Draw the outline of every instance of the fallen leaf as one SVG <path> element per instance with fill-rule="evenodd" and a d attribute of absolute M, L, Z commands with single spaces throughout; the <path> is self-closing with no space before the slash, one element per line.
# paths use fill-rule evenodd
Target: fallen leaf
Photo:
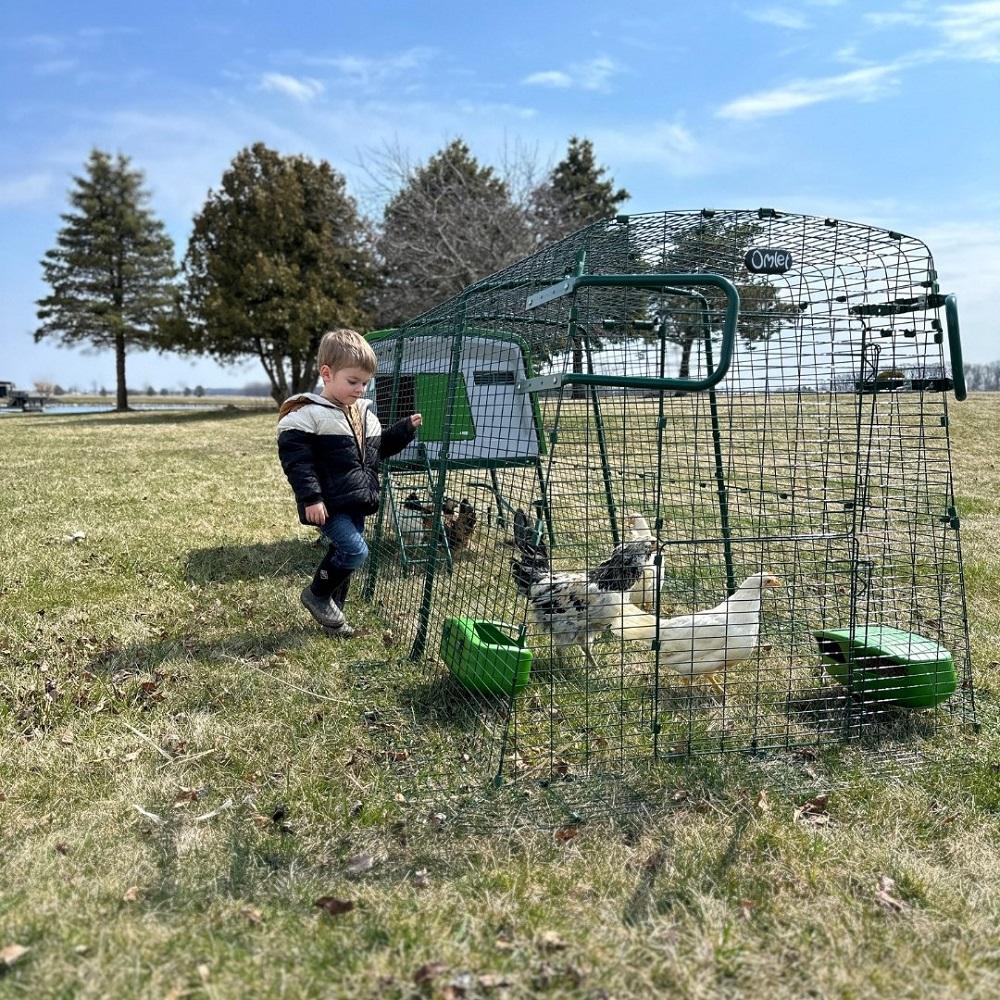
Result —
<path fill-rule="evenodd" d="M 875 900 L 882 908 L 891 913 L 901 913 L 907 908 L 906 904 L 894 895 L 896 885 L 893 879 L 884 875 L 880 875 L 874 896 Z"/>
<path fill-rule="evenodd" d="M 480 988 L 486 991 L 494 989 L 506 987 L 511 985 L 511 981 L 505 976 L 501 974 L 488 974 L 481 974 L 478 978 L 478 984 Z"/>
<path fill-rule="evenodd" d="M 74 947 L 74 953 L 82 957 L 86 956 L 90 953 L 91 949 L 89 945 L 85 944 L 79 944 Z"/>
<path fill-rule="evenodd" d="M 441 962 L 427 962 L 416 970 L 413 977 L 415 984 L 420 984 L 427 983 L 438 977 L 446 971 L 448 966 Z"/>
<path fill-rule="evenodd" d="M 242 908 L 239 912 L 250 924 L 259 925 L 263 922 L 263 916 L 261 910 L 253 906 L 248 905 Z"/>
<path fill-rule="evenodd" d="M 176 794 L 174 800 L 174 806 L 179 807 L 198 800 L 206 790 L 203 788 L 185 787 L 181 787 Z"/>
<path fill-rule="evenodd" d="M 829 823 L 829 816 L 826 810 L 828 798 L 828 794 L 820 794 L 797 807 L 793 815 L 796 821 L 817 825 L 824 825 Z"/>
<path fill-rule="evenodd" d="M 759 793 L 755 803 L 755 808 L 762 814 L 767 814 L 770 810 L 770 805 L 766 791 L 762 789 Z"/>
<path fill-rule="evenodd" d="M 567 945 L 560 936 L 560 935 L 553 931 L 544 931 L 539 936 L 537 940 L 537 944 L 540 950 L 548 952 L 556 951 L 565 949 Z"/>
<path fill-rule="evenodd" d="M 413 885 L 418 888 L 426 888 L 429 884 L 429 873 L 427 869 L 419 869 L 414 874 Z"/>
<path fill-rule="evenodd" d="M 313 905 L 323 910 L 331 916 L 345 913 L 354 909 L 355 903 L 349 900 L 344 900 L 331 896 L 324 896 L 315 900 Z"/>
<path fill-rule="evenodd" d="M 73 745 L 75 741 L 74 735 L 71 731 L 67 731 L 62 734 L 59 738 L 60 743 L 64 745 Z"/>
<path fill-rule="evenodd" d="M 577 837 L 579 833 L 579 826 L 562 826 L 556 830 L 554 835 L 556 840 L 561 843 L 567 843 Z"/>
<path fill-rule="evenodd" d="M 372 869 L 374 862 L 373 858 L 368 853 L 361 853 L 348 859 L 345 866 L 346 873 L 350 875 L 360 875 Z"/>
<path fill-rule="evenodd" d="M 10 944 L 0 950 L 0 963 L 7 968 L 11 967 L 23 957 L 30 949 L 18 944 Z"/>
<path fill-rule="evenodd" d="M 745 898 L 739 901 L 739 905 L 742 916 L 747 920 L 750 920 L 755 905 L 753 901 Z"/>
<path fill-rule="evenodd" d="M 54 845 L 54 850 L 58 853 L 64 856 L 68 854 L 70 849 L 68 843 L 60 841 Z"/>
<path fill-rule="evenodd" d="M 504 951 L 510 951 L 515 947 L 514 942 L 505 937 L 502 936 L 497 938 L 494 945 L 497 950 Z"/>
<path fill-rule="evenodd" d="M 124 893 L 122 898 L 126 902 L 135 902 L 139 897 L 141 889 L 137 886 L 130 886 Z"/>

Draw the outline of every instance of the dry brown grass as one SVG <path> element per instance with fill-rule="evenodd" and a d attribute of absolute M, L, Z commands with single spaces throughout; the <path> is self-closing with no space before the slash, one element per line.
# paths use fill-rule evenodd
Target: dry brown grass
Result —
<path fill-rule="evenodd" d="M 335 645 L 307 624 L 295 601 L 316 556 L 307 532 L 293 527 L 289 498 L 273 454 L 273 415 L 207 413 L 22 419 L 0 422 L 3 452 L 0 574 L 0 949 L 14 943 L 30 949 L 0 974 L 0 992 L 18 996 L 552 996 L 993 997 L 1000 991 L 996 921 L 1000 899 L 996 702 L 1000 591 L 1000 463 L 992 442 L 1000 401 L 991 395 L 951 408 L 981 734 L 917 770 L 883 772 L 858 754 L 797 762 L 790 777 L 733 760 L 668 765 L 651 777 L 640 807 L 551 831 L 506 823 L 479 834 L 400 807 L 396 764 L 370 752 L 390 738 L 370 713 L 388 679 L 405 677 L 404 649 L 385 647 L 386 617 L 367 608 L 368 636 Z M 353 910 L 333 916 L 313 904 L 323 895 L 351 901 Z"/>

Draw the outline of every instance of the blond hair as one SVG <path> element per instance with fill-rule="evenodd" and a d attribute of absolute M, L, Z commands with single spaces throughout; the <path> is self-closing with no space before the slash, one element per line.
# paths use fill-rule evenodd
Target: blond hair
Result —
<path fill-rule="evenodd" d="M 318 367 L 329 366 L 334 372 L 347 367 L 358 367 L 373 376 L 377 368 L 377 360 L 373 350 L 361 334 L 351 329 L 335 329 L 324 334 L 318 347 L 317 360 Z"/>

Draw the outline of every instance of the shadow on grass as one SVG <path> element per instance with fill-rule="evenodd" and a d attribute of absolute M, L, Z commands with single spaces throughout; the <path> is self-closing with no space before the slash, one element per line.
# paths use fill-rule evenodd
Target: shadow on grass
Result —
<path fill-rule="evenodd" d="M 228 657 L 241 658 L 250 657 L 257 658 L 282 652 L 307 641 L 315 635 L 315 629 L 306 623 L 302 625 L 264 633 L 231 633 L 217 639 L 187 635 L 165 637 L 151 642 L 109 647 L 101 651 L 89 661 L 88 668 L 92 673 L 102 672 L 114 675 L 130 674 L 137 675 L 152 673 L 168 660 L 200 660 L 217 661 Z"/>
<path fill-rule="evenodd" d="M 192 550 L 187 557 L 186 578 L 192 582 L 201 583 L 283 577 L 311 577 L 320 558 L 322 545 L 298 539 L 289 539 L 276 542 L 221 546 Z"/>
<path fill-rule="evenodd" d="M 912 710 L 887 702 L 866 701 L 851 695 L 841 686 L 818 685 L 814 688 L 799 690 L 789 695 L 786 701 L 786 713 L 798 725 L 812 729 L 821 737 L 837 734 L 856 742 L 862 747 L 876 748 L 891 744 L 901 744 L 932 738 L 937 728 L 934 713 Z"/>

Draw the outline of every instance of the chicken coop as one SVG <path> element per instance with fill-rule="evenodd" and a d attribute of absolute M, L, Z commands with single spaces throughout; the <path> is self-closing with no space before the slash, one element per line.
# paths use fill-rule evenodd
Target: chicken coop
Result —
<path fill-rule="evenodd" d="M 850 744 L 884 749 L 938 740 L 975 722 L 965 598 L 950 456 L 948 402 L 965 396 L 956 301 L 940 290 L 932 255 L 919 239 L 871 226 L 762 209 L 749 211 L 684 211 L 625 216 L 596 223 L 492 275 L 398 329 L 372 336 L 380 368 L 369 389 L 383 424 L 418 409 L 425 419 L 416 444 L 383 466 L 387 501 L 375 524 L 365 589 L 386 617 L 385 645 L 397 652 L 384 682 L 372 735 L 401 784 L 430 792 L 547 788 L 601 774 L 630 774 L 654 762 L 735 751 L 761 755 Z"/>

